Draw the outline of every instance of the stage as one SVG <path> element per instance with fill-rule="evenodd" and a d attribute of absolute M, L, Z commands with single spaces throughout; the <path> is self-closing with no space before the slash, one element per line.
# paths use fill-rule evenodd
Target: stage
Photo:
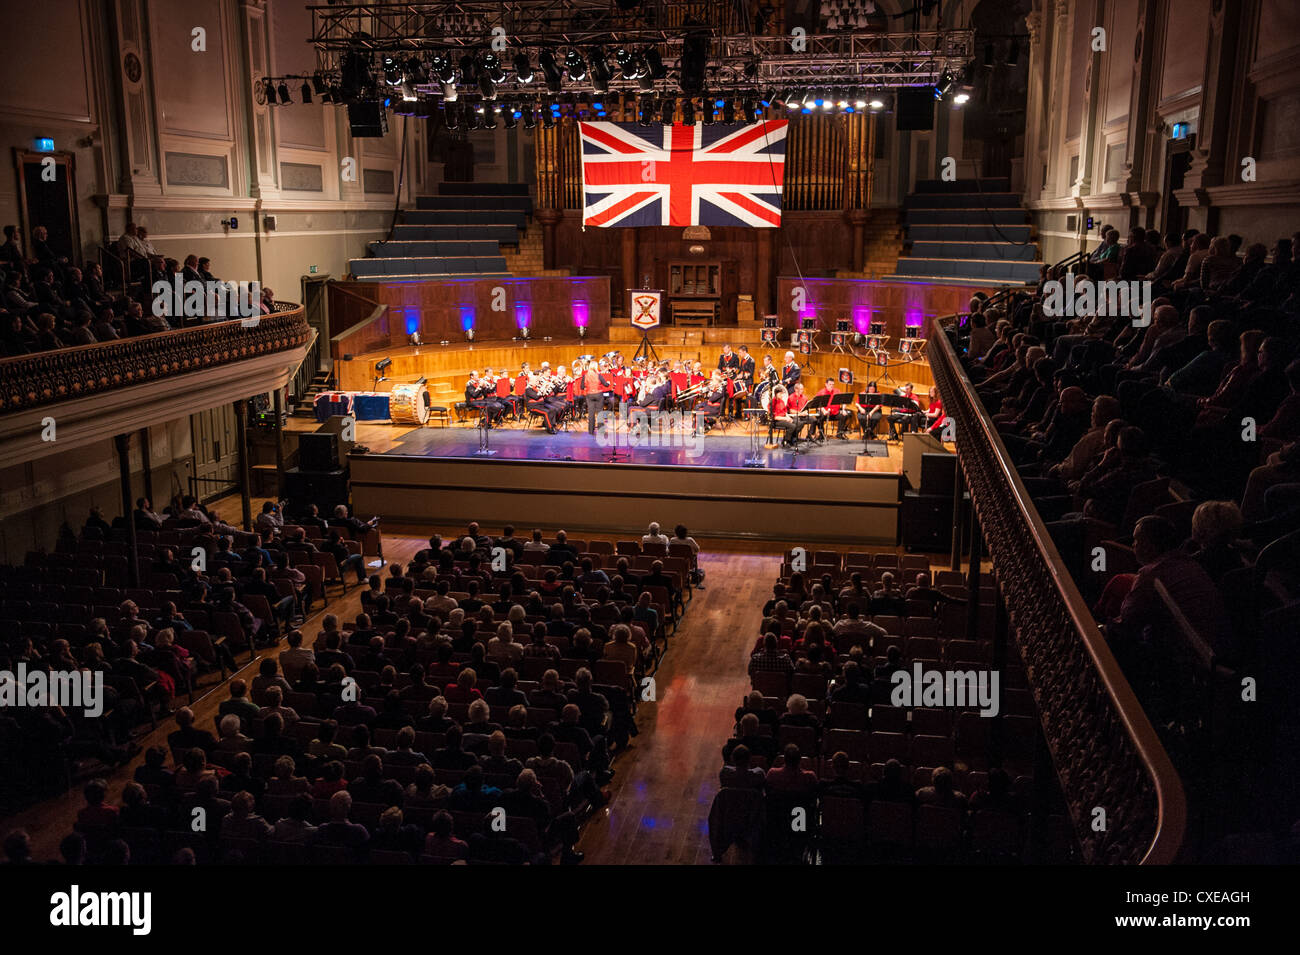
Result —
<path fill-rule="evenodd" d="M 683 522 L 695 533 L 726 537 L 770 537 L 774 532 L 815 542 L 886 544 L 897 541 L 899 501 L 903 486 L 901 445 L 874 441 L 872 450 L 884 456 L 864 456 L 861 434 L 804 444 L 801 453 L 766 446 L 765 427 L 755 456 L 746 427 L 737 422 L 694 439 L 687 429 L 652 436 L 652 446 L 627 429 L 594 437 L 580 428 L 551 435 L 537 429 L 495 428 L 486 433 L 490 455 L 478 454 L 483 433 L 476 426 L 422 427 L 357 423 L 357 442 L 371 451 L 349 457 L 353 503 L 357 512 L 397 521 L 457 523 L 475 519 L 514 523 L 523 530 L 539 522 L 589 532 L 620 533 L 656 520 L 668 527 Z M 747 466 L 756 457 L 762 466 Z"/>
<path fill-rule="evenodd" d="M 620 431 L 612 435 L 594 436 L 577 427 L 551 435 L 535 429 L 495 428 L 486 434 L 491 455 L 478 455 L 482 433 L 477 427 L 415 428 L 390 437 L 392 445 L 382 453 L 437 458 L 471 458 L 486 457 L 506 461 L 602 463 L 629 463 L 667 467 L 739 468 L 752 467 L 822 471 L 855 471 L 898 472 L 896 462 L 891 462 L 887 443 L 872 440 L 869 455 L 863 455 L 863 442 L 859 434 L 843 440 L 831 436 L 823 442 L 801 442 L 799 453 L 766 445 L 767 429 L 762 427 L 756 456 L 746 426 L 737 421 L 726 430 L 716 429 L 697 439 L 683 432 L 644 435 L 635 431 Z"/>

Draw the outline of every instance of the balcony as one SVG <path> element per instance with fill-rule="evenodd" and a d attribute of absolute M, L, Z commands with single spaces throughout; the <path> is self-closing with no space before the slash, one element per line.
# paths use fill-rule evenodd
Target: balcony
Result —
<path fill-rule="evenodd" d="M 10 465 L 75 448 L 120 433 L 160 423 L 283 386 L 306 355 L 315 333 L 306 321 L 302 305 L 277 302 L 276 311 L 247 328 L 235 320 L 0 360 L 0 464 Z"/>

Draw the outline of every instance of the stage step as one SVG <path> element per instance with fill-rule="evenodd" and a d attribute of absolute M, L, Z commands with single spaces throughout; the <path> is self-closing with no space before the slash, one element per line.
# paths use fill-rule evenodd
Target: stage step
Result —
<path fill-rule="evenodd" d="M 505 244 L 517 244 L 520 240 L 520 231 L 515 225 L 456 225 L 452 224 L 436 225 L 420 225 L 398 224 L 394 231 L 394 241 L 492 241 Z"/>
<path fill-rule="evenodd" d="M 923 258 L 899 258 L 896 269 L 897 274 L 912 277 L 926 277 L 956 281 L 972 278 L 1010 283 L 1019 282 L 1025 283 L 1037 281 L 1042 263 L 1033 261 L 983 260 L 970 259 Z"/>
<path fill-rule="evenodd" d="M 1000 225 L 996 227 L 986 224 L 923 224 L 907 226 L 906 234 L 913 242 L 924 241 L 953 242 L 1030 242 L 1032 235 L 1031 225 Z"/>
<path fill-rule="evenodd" d="M 419 196 L 416 200 L 416 210 L 462 210 L 485 209 L 507 209 L 516 210 L 531 214 L 532 210 L 532 200 L 528 196 L 502 195 L 478 195 L 455 195 Z"/>
<path fill-rule="evenodd" d="M 942 258 L 1015 261 L 1034 261 L 1037 256 L 1037 247 L 1032 244 L 1018 244 L 1002 242 L 914 241 L 911 248 L 911 256 L 917 258 Z"/>
<path fill-rule="evenodd" d="M 504 256 L 496 255 L 473 257 L 413 257 L 397 256 L 349 260 L 349 269 L 357 279 L 377 278 L 382 280 L 390 276 L 433 276 L 476 273 L 496 274 L 507 273 Z"/>
<path fill-rule="evenodd" d="M 429 241 L 421 240 L 409 241 L 399 240 L 372 242 L 367 246 L 373 257 L 479 257 L 500 255 L 500 243 L 492 239 L 459 241 L 435 240 Z"/>
<path fill-rule="evenodd" d="M 1021 208 L 1021 197 L 1013 193 L 982 193 L 971 191 L 958 193 L 913 194 L 906 198 L 904 208 L 908 210 L 931 209 L 993 208 Z"/>
<path fill-rule="evenodd" d="M 443 196 L 476 196 L 481 195 L 504 196 L 529 196 L 529 186 L 525 183 L 465 182 L 443 182 L 438 184 L 438 195 Z"/>
<path fill-rule="evenodd" d="M 915 193 L 956 193 L 976 191 L 985 192 L 1010 192 L 1010 179 L 1006 177 L 992 177 L 975 179 L 962 179 L 951 181 L 932 179 L 917 180 L 915 184 Z"/>
<path fill-rule="evenodd" d="M 963 208 L 927 209 L 909 209 L 905 214 L 906 224 L 910 226 L 915 225 L 986 225 L 992 223 L 999 225 L 1025 225 L 1027 216 L 1026 212 L 1021 208 L 998 209 L 989 209 L 979 206 L 968 206 Z"/>
<path fill-rule="evenodd" d="M 408 210 L 404 212 L 404 223 L 412 225 L 465 225 L 478 224 L 496 226 L 511 225 L 520 230 L 526 227 L 527 214 L 521 210 L 481 208 L 457 210 Z"/>

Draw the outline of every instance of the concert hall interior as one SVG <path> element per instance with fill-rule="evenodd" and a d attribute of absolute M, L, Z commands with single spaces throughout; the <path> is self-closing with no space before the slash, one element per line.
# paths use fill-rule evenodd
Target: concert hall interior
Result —
<path fill-rule="evenodd" d="M 0 832 L 8 861 L 150 866 L 551 864 L 1098 866 L 1297 862 L 1300 616 L 1300 17 L 1292 0 L 466 0 L 456 3 L 263 0 L 43 0 L 7 23 L 0 134 L 15 158 L 0 193 Z"/>

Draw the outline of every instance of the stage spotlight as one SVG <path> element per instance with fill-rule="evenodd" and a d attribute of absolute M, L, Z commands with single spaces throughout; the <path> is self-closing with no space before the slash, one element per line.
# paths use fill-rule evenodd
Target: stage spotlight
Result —
<path fill-rule="evenodd" d="M 706 94 L 701 99 L 701 103 L 702 121 L 705 126 L 710 126 L 714 124 L 715 120 L 715 111 L 717 108 L 716 102 L 710 95 Z"/>
<path fill-rule="evenodd" d="M 392 365 L 392 358 L 386 357 L 376 362 L 375 369 L 376 374 L 380 375 Z"/>
<path fill-rule="evenodd" d="M 873 97 L 868 104 L 871 110 L 876 111 L 883 109 L 885 104 L 883 100 L 878 97 Z"/>
<path fill-rule="evenodd" d="M 631 80 L 639 78 L 642 74 L 642 69 L 635 54 L 627 48 L 619 46 L 615 51 L 614 58 L 617 65 L 624 78 Z"/>
<path fill-rule="evenodd" d="M 691 97 L 682 101 L 682 121 L 684 125 L 693 126 L 696 122 L 694 101 Z"/>
<path fill-rule="evenodd" d="M 643 126 L 649 126 L 653 124 L 655 113 L 653 98 L 649 96 L 642 96 L 639 105 L 639 123 Z"/>
<path fill-rule="evenodd" d="M 484 72 L 480 72 L 478 76 L 478 87 L 480 92 L 484 98 L 490 101 L 496 99 L 496 87 L 488 73 Z"/>
<path fill-rule="evenodd" d="M 667 69 L 664 65 L 660 54 L 657 48 L 653 47 L 647 47 L 644 52 L 644 57 L 647 75 L 654 81 L 662 80 L 667 74 Z"/>
<path fill-rule="evenodd" d="M 488 76 L 493 84 L 499 84 L 505 81 L 506 77 L 506 72 L 502 67 L 499 59 L 495 53 L 488 52 L 483 54 L 481 61 L 481 71 Z"/>
<path fill-rule="evenodd" d="M 310 104 L 312 101 L 312 91 L 311 86 L 308 82 L 304 81 L 300 90 L 303 104 Z"/>
<path fill-rule="evenodd" d="M 853 105 L 854 109 L 859 110 L 866 109 L 869 104 L 864 91 L 859 89 L 854 92 Z"/>
<path fill-rule="evenodd" d="M 497 118 L 500 112 L 500 107 L 487 108 L 480 106 L 482 121 L 484 129 L 493 130 L 498 128 Z"/>
<path fill-rule="evenodd" d="M 661 102 L 660 107 L 661 123 L 664 125 L 672 125 L 674 121 L 676 104 L 675 98 L 671 96 L 667 96 Z"/>
<path fill-rule="evenodd" d="M 460 122 L 460 108 L 454 103 L 445 102 L 443 107 L 444 117 L 444 122 L 449 130 L 454 130 L 459 128 Z"/>
<path fill-rule="evenodd" d="M 954 94 L 953 99 L 953 104 L 960 106 L 969 102 L 971 95 L 970 91 L 966 88 L 963 88 Z"/>
<path fill-rule="evenodd" d="M 759 69 L 759 62 L 755 59 L 748 60 L 743 69 L 744 76 L 749 80 L 753 80 L 757 77 Z"/>
<path fill-rule="evenodd" d="M 817 94 L 815 90 L 809 89 L 803 95 L 801 103 L 804 108 L 810 109 L 819 104 L 817 98 Z"/>
<path fill-rule="evenodd" d="M 328 87 L 325 81 L 322 73 L 318 72 L 313 75 L 312 80 L 314 91 L 317 95 L 326 96 L 328 93 Z"/>
<path fill-rule="evenodd" d="M 466 327 L 464 331 L 465 337 L 468 342 L 473 342 L 475 336 L 475 332 L 474 328 L 471 324 L 470 326 Z"/>
<path fill-rule="evenodd" d="M 275 85 L 273 79 L 267 78 L 263 80 L 265 100 L 268 106 L 272 106 L 276 105 L 277 99 L 277 94 Z"/>
<path fill-rule="evenodd" d="M 565 61 L 565 70 L 572 81 L 580 82 L 586 78 L 587 74 L 587 64 L 583 57 L 574 49 L 569 49 L 566 54 Z"/>
<path fill-rule="evenodd" d="M 592 87 L 598 93 L 608 93 L 611 76 L 609 66 L 602 48 L 598 46 L 589 49 L 590 72 Z"/>
<path fill-rule="evenodd" d="M 383 59 L 383 66 L 385 82 L 390 86 L 396 86 L 401 82 L 402 76 L 402 72 L 397 60 L 391 56 L 385 56 Z"/>
<path fill-rule="evenodd" d="M 516 110 L 512 104 L 507 104 L 502 111 L 503 124 L 506 129 L 512 129 L 516 128 L 518 119 L 522 114 Z"/>
<path fill-rule="evenodd" d="M 553 53 L 549 51 L 543 51 L 538 55 L 539 66 L 541 67 L 546 84 L 549 90 L 554 93 L 558 93 L 562 88 L 562 75 Z"/>
<path fill-rule="evenodd" d="M 722 111 L 722 120 L 725 125 L 735 125 L 735 104 L 733 98 L 728 98 L 724 103 Z"/>
<path fill-rule="evenodd" d="M 756 116 L 755 104 L 752 96 L 746 96 L 742 102 L 742 114 L 745 123 L 750 124 L 755 122 Z"/>
<path fill-rule="evenodd" d="M 514 56 L 512 63 L 519 83 L 524 85 L 528 85 L 532 83 L 534 79 L 534 72 L 530 61 L 526 53 L 520 52 Z"/>
<path fill-rule="evenodd" d="M 481 128 L 482 124 L 481 115 L 478 110 L 469 108 L 467 104 L 465 111 L 465 125 L 468 130 L 476 130 Z"/>
<path fill-rule="evenodd" d="M 433 56 L 431 60 L 431 70 L 434 76 L 443 84 L 450 84 L 454 82 L 456 77 L 455 68 L 450 58 L 443 54 L 439 53 Z"/>
<path fill-rule="evenodd" d="M 450 103 L 458 100 L 458 90 L 454 83 L 447 83 L 442 85 L 442 94 L 444 102 Z"/>
<path fill-rule="evenodd" d="M 292 101 L 289 89 L 287 83 L 282 81 L 278 86 L 278 93 L 281 104 L 290 104 Z"/>

